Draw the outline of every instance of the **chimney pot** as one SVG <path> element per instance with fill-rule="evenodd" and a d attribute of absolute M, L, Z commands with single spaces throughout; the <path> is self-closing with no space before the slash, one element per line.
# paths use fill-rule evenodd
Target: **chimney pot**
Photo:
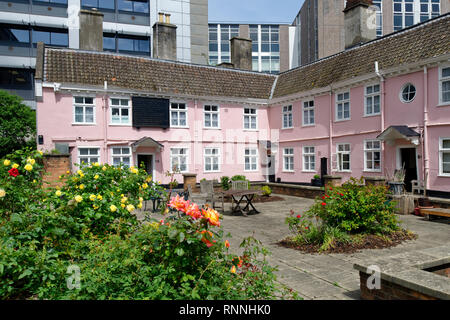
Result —
<path fill-rule="evenodd" d="M 230 40 L 231 44 L 231 62 L 236 69 L 247 70 L 252 70 L 252 40 L 245 38 L 238 37 L 234 37 Z"/>
<path fill-rule="evenodd" d="M 177 26 L 166 22 L 156 22 L 153 26 L 153 56 L 154 58 L 177 61 L 177 39 L 176 32 Z"/>
<path fill-rule="evenodd" d="M 345 30 L 345 49 L 353 47 L 362 43 L 376 39 L 376 7 L 372 5 L 372 0 L 349 0 L 344 10 Z"/>
<path fill-rule="evenodd" d="M 80 24 L 79 35 L 79 41 L 80 49 L 84 50 L 97 51 L 103 51 L 103 13 L 95 10 L 91 10 L 81 9 L 79 13 Z"/>

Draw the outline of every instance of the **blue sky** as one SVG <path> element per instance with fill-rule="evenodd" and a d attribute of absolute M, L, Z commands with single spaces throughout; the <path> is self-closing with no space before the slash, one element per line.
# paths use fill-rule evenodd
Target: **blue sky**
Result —
<path fill-rule="evenodd" d="M 209 0 L 208 4 L 209 8 L 209 22 L 242 22 L 263 23 L 267 23 L 271 22 L 276 23 L 292 23 L 295 17 L 303 4 L 304 0 Z"/>

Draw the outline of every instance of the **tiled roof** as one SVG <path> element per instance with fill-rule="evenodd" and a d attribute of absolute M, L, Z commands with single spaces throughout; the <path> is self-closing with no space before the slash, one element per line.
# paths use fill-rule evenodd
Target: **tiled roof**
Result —
<path fill-rule="evenodd" d="M 273 97 L 276 98 L 307 91 L 313 89 L 326 87 L 333 83 L 350 79 L 367 74 L 374 73 L 374 62 L 378 61 L 380 70 L 417 62 L 450 53 L 450 14 L 440 17 L 409 29 L 398 32 L 370 42 L 359 47 L 345 51 L 302 67 L 285 72 L 279 75 Z"/>
<path fill-rule="evenodd" d="M 150 58 L 113 54 L 113 53 L 84 51 L 69 49 L 45 48 L 44 81 L 68 84 L 78 84 L 103 87 L 104 81 L 108 81 L 108 87 L 120 88 L 155 93 L 176 94 L 209 97 L 220 97 L 266 99 L 270 97 L 271 90 L 276 77 L 272 75 L 213 67 L 159 60 Z"/>

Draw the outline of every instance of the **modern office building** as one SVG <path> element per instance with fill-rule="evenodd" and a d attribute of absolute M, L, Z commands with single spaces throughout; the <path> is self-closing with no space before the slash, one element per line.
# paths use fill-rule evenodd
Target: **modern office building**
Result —
<path fill-rule="evenodd" d="M 307 64 L 342 51 L 345 49 L 344 40 L 344 10 L 347 0 L 305 0 L 303 5 L 293 23 L 295 27 L 293 67 Z M 361 2 L 370 3 L 376 7 L 377 12 L 375 21 L 376 25 L 377 36 L 380 37 L 413 25 L 422 22 L 450 11 L 450 0 L 365 0 Z"/>
<path fill-rule="evenodd" d="M 153 25 L 161 19 L 159 13 L 165 13 L 164 21 L 169 22 L 177 27 L 176 56 L 177 61 L 204 64 L 208 64 L 208 0 L 0 0 L 0 89 L 5 89 L 24 98 L 25 102 L 34 108 L 35 104 L 34 97 L 33 79 L 36 60 L 36 45 L 40 40 L 49 46 L 73 48 L 77 50 L 80 46 L 80 19 L 79 14 L 81 9 L 96 9 L 103 14 L 103 50 L 142 56 L 152 56 L 153 42 Z"/>
<path fill-rule="evenodd" d="M 285 24 L 236 24 L 214 23 L 209 23 L 209 65 L 217 65 L 230 62 L 230 39 L 234 37 L 240 37 L 252 40 L 253 71 L 273 73 L 274 74 L 288 70 L 292 67 L 291 59 L 292 57 L 292 49 L 290 45 L 290 35 L 295 27 Z"/>

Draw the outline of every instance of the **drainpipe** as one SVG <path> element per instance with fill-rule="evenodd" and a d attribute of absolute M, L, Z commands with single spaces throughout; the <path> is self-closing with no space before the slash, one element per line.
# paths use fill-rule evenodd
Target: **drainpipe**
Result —
<path fill-rule="evenodd" d="M 104 81 L 104 93 L 102 98 L 102 102 L 104 129 L 104 136 L 103 147 L 104 153 L 103 153 L 106 160 L 105 162 L 108 163 L 108 157 L 107 142 L 107 138 L 108 130 L 107 132 L 108 127 L 107 118 L 107 81 Z"/>
<path fill-rule="evenodd" d="M 381 102 L 380 111 L 380 122 L 381 134 L 385 129 L 385 80 L 384 76 L 380 73 L 378 61 L 375 61 L 375 72 L 378 77 L 379 77 L 380 81 L 381 99 L 380 104 Z M 381 166 L 382 174 L 385 168 L 385 148 L 384 143 L 381 143 L 381 145 L 382 151 L 381 149 L 382 157 Z"/>
<path fill-rule="evenodd" d="M 426 66 L 424 66 L 424 114 L 423 125 L 422 144 L 423 152 L 422 156 L 423 160 L 423 168 L 424 168 L 423 172 L 424 190 L 424 196 L 426 196 L 426 191 L 428 188 L 429 160 L 429 153 L 427 140 L 428 134 L 427 130 L 428 120 L 428 70 Z"/>
<path fill-rule="evenodd" d="M 332 136 L 333 130 L 333 105 L 332 101 L 333 93 L 332 85 L 330 85 L 329 98 L 330 96 L 329 103 L 329 113 L 330 117 L 329 122 L 329 156 L 330 154 L 329 175 L 333 174 L 332 173 L 332 169 L 333 169 L 332 163 L 333 159 L 332 154 L 332 146 L 333 140 Z"/>
<path fill-rule="evenodd" d="M 193 135 L 194 133 L 193 146 L 193 165 L 194 171 L 193 173 L 197 174 L 197 158 L 198 138 L 198 134 L 197 121 L 198 101 L 196 98 L 194 101 L 194 124 L 193 128 L 194 130 Z"/>

